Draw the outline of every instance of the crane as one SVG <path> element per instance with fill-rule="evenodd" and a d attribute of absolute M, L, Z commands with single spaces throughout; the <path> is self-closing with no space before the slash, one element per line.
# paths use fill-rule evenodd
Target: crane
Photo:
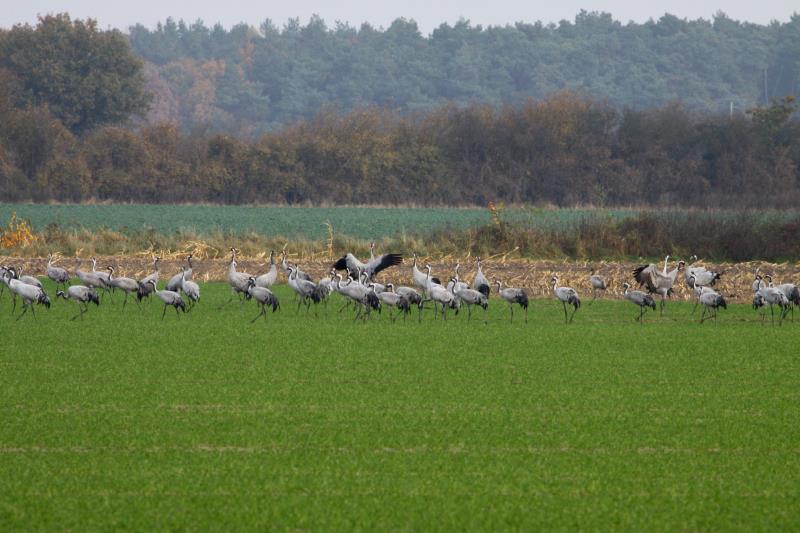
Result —
<path fill-rule="evenodd" d="M 468 321 L 471 320 L 471 308 L 474 304 L 480 307 L 484 310 L 484 322 L 487 323 L 486 315 L 489 303 L 488 298 L 485 294 L 476 290 L 468 288 L 456 289 L 457 278 L 452 278 L 451 281 L 452 286 L 451 290 L 460 303 L 462 302 L 467 305 L 468 313 Z"/>
<path fill-rule="evenodd" d="M 109 272 L 108 280 L 107 282 L 110 287 L 120 289 L 125 293 L 125 297 L 123 305 L 123 310 L 125 309 L 130 292 L 138 292 L 139 286 L 138 282 L 132 278 L 122 277 L 114 277 L 114 269 L 111 265 L 107 268 Z M 139 300 L 137 300 L 137 305 L 139 305 Z"/>
<path fill-rule="evenodd" d="M 166 313 L 167 307 L 172 306 L 175 310 L 178 317 L 180 318 L 179 309 L 186 313 L 186 307 L 185 303 L 181 297 L 177 292 L 165 290 L 158 290 L 156 286 L 156 281 L 152 279 L 148 283 L 152 285 L 153 291 L 156 295 L 164 304 L 164 309 L 162 315 L 162 321 L 164 318 Z"/>
<path fill-rule="evenodd" d="M 185 273 L 188 271 L 184 268 L 183 273 L 181 280 L 180 290 L 186 295 L 190 302 L 190 310 L 196 305 L 200 298 L 200 288 L 198 284 L 191 280 L 186 279 Z"/>
<path fill-rule="evenodd" d="M 473 280 L 472 288 L 480 292 L 485 296 L 488 297 L 490 293 L 489 281 L 485 276 L 482 271 L 482 264 L 481 257 L 477 257 L 477 269 L 476 274 Z"/>
<path fill-rule="evenodd" d="M 156 256 L 153 263 L 153 267 L 154 271 L 150 274 L 138 281 L 139 285 L 139 289 L 137 291 L 137 300 L 140 301 L 144 298 L 149 297 L 156 286 L 159 279 L 159 269 L 161 258 Z M 149 281 L 155 281 L 156 285 L 152 285 Z"/>
<path fill-rule="evenodd" d="M 266 307 L 271 307 L 274 314 L 279 308 L 279 302 L 277 298 L 269 288 L 256 286 L 256 279 L 251 277 L 248 281 L 248 288 L 246 294 L 246 299 L 255 299 L 260 307 L 260 312 L 250 323 L 254 323 L 259 317 L 264 316 L 265 321 L 267 316 Z"/>
<path fill-rule="evenodd" d="M 668 254 L 665 259 L 663 271 L 659 271 L 655 264 L 644 265 L 636 268 L 633 272 L 634 277 L 641 287 L 646 287 L 649 292 L 661 295 L 660 307 L 660 311 L 662 315 L 666 304 L 666 300 L 673 292 L 672 288 L 677 278 L 677 273 L 684 269 L 685 261 L 679 261 L 676 268 L 670 271 L 667 270 L 670 256 Z"/>
<path fill-rule="evenodd" d="M 529 302 L 528 296 L 524 290 L 519 288 L 503 288 L 501 280 L 495 280 L 495 284 L 497 285 L 497 290 L 500 297 L 508 303 L 511 317 L 510 320 L 513 324 L 513 305 L 518 304 L 525 312 L 525 323 L 527 323 L 527 319 Z"/>
<path fill-rule="evenodd" d="M 404 313 L 404 321 L 410 310 L 410 302 L 403 296 L 395 292 L 394 291 L 394 285 L 390 283 L 385 286 L 388 290 L 375 294 L 382 304 L 392 309 L 392 307 L 398 309 L 397 313 L 394 317 L 390 316 L 392 323 L 394 323 L 397 317 L 402 313 Z"/>
<path fill-rule="evenodd" d="M 269 255 L 270 267 L 268 271 L 264 274 L 255 278 L 255 287 L 261 287 L 271 289 L 271 288 L 277 280 L 278 273 L 277 271 L 277 267 L 274 260 L 274 250 L 271 250 Z"/>
<path fill-rule="evenodd" d="M 23 303 L 23 311 L 17 319 L 20 320 L 26 313 L 29 308 L 30 308 L 35 319 L 35 311 L 33 304 L 43 305 L 49 309 L 51 303 L 47 295 L 43 289 L 39 287 L 25 283 L 12 277 L 11 269 L 7 269 L 4 274 L 6 278 L 6 282 L 9 288 L 14 294 L 22 299 Z"/>
<path fill-rule="evenodd" d="M 555 273 L 551 278 L 551 283 L 553 287 L 553 292 L 556 298 L 562 303 L 565 319 L 565 323 L 571 323 L 574 317 L 574 316 L 581 304 L 577 291 L 570 287 L 559 287 L 558 285 L 559 277 Z M 567 320 L 567 305 L 573 306 L 574 310 Z"/>
<path fill-rule="evenodd" d="M 630 286 L 627 282 L 623 284 L 624 292 L 624 298 L 631 302 L 639 307 L 640 312 L 636 319 L 641 324 L 643 324 L 643 318 L 647 308 L 656 309 L 656 304 L 652 297 L 648 294 L 642 291 L 636 290 L 630 290 Z"/>
<path fill-rule="evenodd" d="M 597 298 L 598 291 L 603 291 L 603 292 L 607 289 L 607 285 L 604 279 L 600 275 L 596 274 L 595 268 L 592 267 L 589 280 L 593 290 L 593 296 L 592 300 L 589 305 L 592 305 Z"/>
<path fill-rule="evenodd" d="M 364 272 L 367 276 L 367 280 L 371 281 L 378 273 L 387 268 L 401 264 L 403 260 L 402 255 L 393 253 L 385 254 L 375 257 L 366 263 L 361 262 L 351 253 L 347 253 L 334 263 L 333 268 L 337 270 L 344 270 L 348 269 L 355 272 Z"/>
<path fill-rule="evenodd" d="M 166 289 L 174 292 L 178 292 L 181 288 L 181 283 L 184 276 L 186 280 L 192 280 L 193 270 L 192 262 L 193 254 L 190 253 L 186 260 L 189 266 L 189 269 L 182 269 L 176 274 L 171 277 L 168 281 L 166 285 Z"/>
<path fill-rule="evenodd" d="M 715 325 L 716 323 L 718 307 L 719 308 L 727 309 L 727 305 L 723 296 L 715 291 L 703 292 L 699 297 L 699 301 L 704 307 L 700 322 L 702 324 L 705 320 L 713 317 Z M 707 311 L 709 312 L 709 317 L 705 316 Z"/>
<path fill-rule="evenodd" d="M 94 289 L 81 285 L 74 285 L 67 288 L 67 292 L 57 291 L 56 296 L 61 297 L 66 300 L 69 299 L 76 301 L 79 307 L 79 314 L 72 317 L 71 320 L 75 320 L 79 317 L 83 320 L 84 313 L 88 311 L 88 303 L 93 303 L 98 306 L 101 304 L 98 296 Z"/>
<path fill-rule="evenodd" d="M 69 285 L 70 280 L 70 276 L 67 270 L 61 267 L 53 266 L 53 254 L 49 252 L 48 257 L 47 269 L 46 271 L 49 278 L 56 283 L 56 290 L 62 285 Z"/>

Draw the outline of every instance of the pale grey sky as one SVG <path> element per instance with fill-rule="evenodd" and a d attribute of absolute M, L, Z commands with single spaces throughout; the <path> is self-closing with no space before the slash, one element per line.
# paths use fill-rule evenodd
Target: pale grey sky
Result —
<path fill-rule="evenodd" d="M 220 21 L 226 28 L 241 21 L 256 26 L 268 17 L 280 26 L 289 18 L 298 17 L 305 23 L 312 14 L 318 14 L 331 25 L 338 20 L 357 26 L 365 21 L 377 26 L 386 26 L 395 18 L 404 17 L 416 20 L 425 35 L 443 22 L 452 23 L 463 17 L 474 24 L 499 25 L 521 21 L 557 22 L 562 19 L 572 20 L 580 10 L 610 12 L 617 20 L 642 22 L 650 18 L 658 19 L 665 11 L 686 19 L 709 18 L 720 9 L 732 18 L 765 24 L 773 20 L 787 21 L 793 12 L 800 12 L 800 4 L 795 0 L 738 0 L 734 1 L 674 0 L 667 2 L 653 2 L 642 0 L 611 0 L 590 2 L 573 0 L 543 1 L 503 0 L 472 0 L 462 1 L 412 0 L 390 1 L 368 0 L 297 0 L 293 1 L 253 0 L 229 0 L 210 2 L 191 0 L 142 0 L 121 2 L 116 0 L 0 0 L 0 27 L 9 27 L 17 23 L 35 23 L 37 15 L 66 11 L 74 18 L 95 17 L 102 28 L 113 27 L 122 29 L 139 22 L 151 27 L 170 16 L 192 22 L 199 18 L 209 26 Z"/>

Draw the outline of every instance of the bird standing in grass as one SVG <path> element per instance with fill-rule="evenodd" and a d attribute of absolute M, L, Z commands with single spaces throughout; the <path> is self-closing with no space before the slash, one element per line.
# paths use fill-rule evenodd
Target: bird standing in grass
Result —
<path fill-rule="evenodd" d="M 47 276 L 56 283 L 56 289 L 63 285 L 68 285 L 70 281 L 70 276 L 66 269 L 59 267 L 53 266 L 53 257 L 52 253 L 48 253 Z"/>
<path fill-rule="evenodd" d="M 593 296 L 592 300 L 589 305 L 590 305 L 597 299 L 598 291 L 603 291 L 604 293 L 607 288 L 607 285 L 605 281 L 601 276 L 596 274 L 594 268 L 592 268 L 589 280 L 592 287 L 593 292 Z"/>
<path fill-rule="evenodd" d="M 700 322 L 702 324 L 706 319 L 713 318 L 716 324 L 717 312 L 718 308 L 728 309 L 725 299 L 721 294 L 711 291 L 713 292 L 705 292 L 699 295 L 699 301 L 704 307 Z M 708 318 L 705 316 L 707 311 L 709 314 Z"/>
<path fill-rule="evenodd" d="M 256 286 L 256 279 L 251 277 L 248 281 L 248 289 L 246 294 L 246 298 L 256 300 L 260 307 L 260 313 L 250 322 L 254 323 L 259 317 L 264 316 L 265 321 L 267 315 L 266 308 L 271 306 L 273 313 L 279 309 L 279 302 L 271 290 L 265 287 Z"/>
<path fill-rule="evenodd" d="M 162 320 L 163 320 L 168 306 L 172 306 L 176 310 L 176 314 L 180 317 L 179 309 L 186 313 L 186 307 L 185 303 L 181 297 L 177 292 L 165 290 L 158 290 L 156 287 L 156 281 L 151 279 L 148 283 L 152 285 L 153 291 L 156 295 L 164 304 L 164 309 L 162 315 Z"/>
<path fill-rule="evenodd" d="M 483 294 L 484 296 L 488 297 L 490 293 L 490 288 L 488 280 L 483 273 L 482 268 L 482 262 L 480 257 L 477 257 L 476 274 L 473 280 L 472 288 Z"/>
<path fill-rule="evenodd" d="M 551 281 L 553 288 L 553 292 L 556 298 L 562 303 L 565 319 L 565 323 L 572 323 L 574 316 L 581 304 L 577 291 L 570 287 L 559 287 L 558 284 L 559 279 L 558 275 L 554 275 L 551 277 Z M 573 307 L 574 309 L 568 319 L 567 307 L 568 305 Z"/>
<path fill-rule="evenodd" d="M 62 291 L 58 291 L 56 296 L 65 299 L 65 300 L 70 299 L 77 302 L 79 307 L 79 314 L 72 317 L 71 320 L 75 320 L 79 317 L 83 319 L 84 313 L 88 311 L 88 303 L 93 303 L 98 306 L 100 305 L 100 300 L 94 289 L 80 285 L 73 285 L 68 288 L 66 294 Z"/>
<path fill-rule="evenodd" d="M 642 291 L 634 290 L 630 290 L 630 286 L 627 282 L 623 284 L 624 292 L 624 298 L 631 302 L 639 307 L 640 312 L 636 319 L 638 321 L 642 324 L 644 315 L 646 312 L 646 308 L 656 309 L 656 305 L 652 296 Z"/>
<path fill-rule="evenodd" d="M 514 313 L 512 305 L 517 304 L 525 310 L 525 322 L 527 324 L 529 300 L 527 294 L 523 289 L 515 288 L 503 288 L 501 280 L 495 280 L 498 292 L 501 298 L 508 302 L 511 316 L 510 320 L 513 324 L 513 317 Z"/>

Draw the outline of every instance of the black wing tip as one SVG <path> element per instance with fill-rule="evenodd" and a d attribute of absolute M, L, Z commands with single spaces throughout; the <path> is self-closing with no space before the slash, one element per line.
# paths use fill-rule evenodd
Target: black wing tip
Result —
<path fill-rule="evenodd" d="M 346 256 L 342 256 L 341 258 L 336 261 L 333 265 L 334 270 L 346 270 L 347 268 L 346 260 Z"/>
<path fill-rule="evenodd" d="M 477 290 L 482 294 L 487 297 L 489 296 L 490 292 L 490 288 L 488 284 L 482 284 L 478 286 Z"/>

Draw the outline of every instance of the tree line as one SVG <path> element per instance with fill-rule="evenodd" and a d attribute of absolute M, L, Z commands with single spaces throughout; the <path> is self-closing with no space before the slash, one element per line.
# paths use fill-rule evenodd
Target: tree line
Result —
<path fill-rule="evenodd" d="M 293 19 L 280 28 L 268 20 L 256 28 L 242 24 L 229 29 L 169 19 L 152 29 L 139 25 L 130 28 L 129 39 L 134 52 L 145 61 L 147 85 L 155 100 L 148 116 L 152 122 L 171 121 L 188 130 L 200 129 L 252 137 L 302 119 L 310 119 L 325 105 L 333 102 L 341 113 L 372 105 L 405 112 L 435 109 L 449 102 L 462 106 L 483 103 L 498 107 L 520 103 L 529 98 L 542 99 L 565 88 L 622 107 L 645 109 L 681 100 L 689 109 L 709 113 L 742 113 L 749 107 L 768 104 L 773 98 L 797 94 L 800 87 L 800 14 L 768 26 L 737 21 L 720 12 L 711 19 L 686 20 L 668 14 L 644 23 L 621 23 L 605 13 L 581 11 L 572 21 L 564 20 L 556 24 L 524 23 L 488 28 L 465 21 L 441 25 L 426 37 L 412 20 L 398 19 L 383 29 L 364 24 L 357 28 L 339 22 L 331 26 L 317 16 L 304 23 Z"/>
<path fill-rule="evenodd" d="M 711 116 L 694 113 L 676 103 L 650 110 L 617 109 L 607 104 L 563 92 L 552 97 L 498 110 L 488 105 L 448 106 L 411 116 L 374 107 L 342 114 L 331 110 L 251 141 L 225 135 L 186 133 L 170 124 L 148 126 L 135 130 L 119 126 L 103 126 L 81 136 L 73 134 L 44 108 L 13 110 L 5 116 L 0 103 L 0 123 L 11 124 L 0 142 L 0 201 L 66 201 L 106 200 L 157 203 L 192 202 L 226 203 L 485 205 L 489 200 L 559 205 L 663 205 L 749 207 L 796 207 L 800 198 L 800 121 L 790 119 L 797 106 L 791 96 L 743 116 Z"/>

